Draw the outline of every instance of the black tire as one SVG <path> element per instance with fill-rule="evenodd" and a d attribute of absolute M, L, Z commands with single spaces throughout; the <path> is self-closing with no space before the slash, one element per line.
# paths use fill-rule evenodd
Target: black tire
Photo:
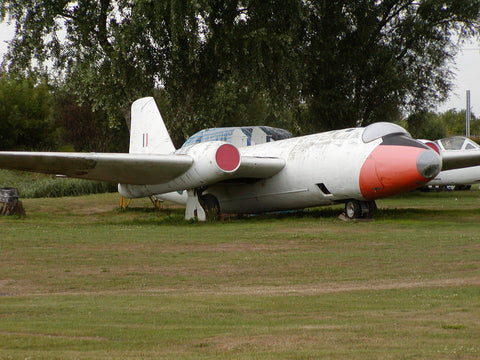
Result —
<path fill-rule="evenodd" d="M 365 218 L 372 218 L 374 213 L 377 209 L 377 207 L 375 201 L 367 201 L 365 203 L 367 210 L 368 211 L 364 212 L 362 216 Z"/>
<path fill-rule="evenodd" d="M 345 214 L 346 218 L 351 219 L 356 219 L 361 218 L 362 214 L 362 209 L 360 201 L 352 199 L 353 200 L 348 200 L 345 204 Z"/>

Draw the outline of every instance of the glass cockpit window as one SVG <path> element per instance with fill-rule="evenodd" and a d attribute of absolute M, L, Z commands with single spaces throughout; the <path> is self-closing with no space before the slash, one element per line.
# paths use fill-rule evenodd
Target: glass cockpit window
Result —
<path fill-rule="evenodd" d="M 409 133 L 405 129 L 400 126 L 393 123 L 385 122 L 381 122 L 375 123 L 367 126 L 364 130 L 362 137 L 363 142 L 367 143 L 372 141 L 383 137 L 387 135 L 396 134 L 402 134 L 411 137 Z"/>
<path fill-rule="evenodd" d="M 467 138 L 463 137 L 449 137 L 451 138 L 447 138 L 439 140 L 444 150 L 461 150 L 463 145 Z"/>

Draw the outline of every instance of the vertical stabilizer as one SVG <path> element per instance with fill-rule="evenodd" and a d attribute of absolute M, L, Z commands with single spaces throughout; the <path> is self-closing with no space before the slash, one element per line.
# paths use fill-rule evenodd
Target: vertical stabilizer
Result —
<path fill-rule="evenodd" d="M 137 100 L 132 104 L 131 111 L 131 122 L 130 143 L 129 152 L 140 154 L 169 154 L 175 151 L 175 148 L 153 97 L 146 97 Z"/>

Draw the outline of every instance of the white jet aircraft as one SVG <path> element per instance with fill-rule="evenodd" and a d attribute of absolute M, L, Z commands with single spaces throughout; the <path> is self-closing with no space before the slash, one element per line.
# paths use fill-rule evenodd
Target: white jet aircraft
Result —
<path fill-rule="evenodd" d="M 470 167 L 450 169 L 443 168 L 441 172 L 432 180 L 426 185 L 435 187 L 442 186 L 446 186 L 450 189 L 458 188 L 459 189 L 469 189 L 470 185 L 480 183 L 480 166 L 473 166 Z M 462 136 L 455 136 L 447 138 L 441 139 L 434 142 L 428 141 L 422 141 L 431 147 L 443 157 L 448 156 L 452 154 L 458 157 L 462 156 L 465 157 L 469 154 L 477 154 L 480 150 L 480 146 L 470 139 Z"/>
<path fill-rule="evenodd" d="M 423 185 L 436 176 L 442 167 L 442 158 L 431 148 L 413 138 L 401 127 L 392 123 L 376 123 L 363 128 L 352 128 L 321 133 L 250 146 L 238 147 L 226 142 L 212 141 L 201 142 L 176 151 L 153 98 L 142 98 L 132 104 L 132 120 L 129 153 L 69 153 L 47 152 L 0 152 L 0 168 L 55 174 L 78 178 L 119 183 L 119 193 L 126 198 L 136 198 L 160 194 L 186 203 L 185 219 L 197 218 L 202 221 L 206 219 L 205 210 L 219 210 L 223 213 L 254 213 L 305 208 L 345 202 L 345 213 L 348 218 L 370 217 L 375 208 L 375 200 L 408 191 Z M 460 167 L 480 164 L 480 154 L 463 162 Z M 443 159 L 443 165 L 453 166 L 457 158 Z M 181 196 L 177 193 L 186 191 L 187 195 Z"/>

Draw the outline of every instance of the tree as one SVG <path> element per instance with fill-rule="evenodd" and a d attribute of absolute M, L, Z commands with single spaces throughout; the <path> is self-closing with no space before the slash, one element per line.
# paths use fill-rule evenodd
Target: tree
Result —
<path fill-rule="evenodd" d="M 435 113 L 430 111 L 421 111 L 410 115 L 407 120 L 407 129 L 414 138 L 431 140 L 432 141 L 446 137 L 448 133 L 447 128 L 445 123 L 441 117 Z"/>
<path fill-rule="evenodd" d="M 446 131 L 446 136 L 464 135 L 465 131 L 466 111 L 464 110 L 459 111 L 452 109 L 440 114 L 439 113 L 439 118 L 443 125 Z M 470 133 L 474 136 L 480 136 L 480 121 L 477 120 L 474 114 L 471 114 L 471 118 Z"/>
<path fill-rule="evenodd" d="M 465 132 L 465 110 L 459 111 L 452 109 L 439 114 L 429 111 L 421 111 L 410 115 L 407 120 L 407 125 L 406 127 L 413 137 L 416 138 L 435 140 L 447 137 L 456 136 L 464 136 Z M 473 113 L 471 117 L 472 120 L 470 126 L 471 136 L 478 139 L 480 135 L 480 123 Z"/>
<path fill-rule="evenodd" d="M 401 0 L 377 1 L 360 0 L 354 1 L 306 2 L 310 11 L 307 32 L 311 45 L 305 48 L 305 63 L 308 80 L 302 83 L 302 92 L 306 94 L 312 119 L 322 113 L 326 120 L 320 127 L 348 126 L 354 122 L 366 124 L 376 121 L 393 119 L 399 111 L 414 112 L 427 109 L 437 102 L 444 99 L 450 88 L 451 73 L 450 67 L 456 48 L 453 38 L 454 33 L 461 38 L 477 33 L 479 25 L 479 1 L 447 1 L 429 0 L 417 1 Z"/>
<path fill-rule="evenodd" d="M 48 86 L 45 82 L 41 82 L 37 83 L 34 79 L 30 78 L 19 80 L 13 79 L 5 75 L 0 75 L 0 150 L 50 150 L 54 148 L 56 144 L 56 128 L 51 116 L 51 98 Z"/>
<path fill-rule="evenodd" d="M 479 26 L 480 0 L 286 0 L 255 1 L 251 0 L 164 0 L 148 1 L 100 0 L 80 1 L 0 0 L 0 17 L 8 16 L 16 21 L 17 29 L 7 62 L 10 69 L 24 70 L 49 60 L 56 75 L 61 75 L 73 94 L 90 102 L 94 110 L 103 109 L 115 120 L 119 111 L 127 116 L 130 103 L 136 98 L 154 93 L 154 88 L 163 86 L 177 128 L 191 131 L 207 126 L 214 126 L 226 119 L 231 124 L 241 121 L 247 104 L 263 99 L 268 111 L 255 113 L 260 117 L 255 122 L 265 121 L 264 114 L 270 119 L 288 119 L 289 123 L 279 122 L 292 130 L 298 129 L 303 132 L 342 127 L 398 118 L 401 111 L 413 112 L 427 109 L 448 94 L 451 76 L 450 67 L 458 42 L 477 34 Z"/>
<path fill-rule="evenodd" d="M 55 121 L 59 127 L 59 131 L 61 139 L 64 144 L 71 144 L 74 150 L 78 152 L 82 151 L 91 152 L 128 152 L 128 130 L 124 121 L 119 121 L 117 125 L 111 126 L 104 111 L 100 110 L 92 111 L 91 107 L 85 102 L 80 105 L 71 94 L 58 90 L 54 95 L 53 105 Z"/>

